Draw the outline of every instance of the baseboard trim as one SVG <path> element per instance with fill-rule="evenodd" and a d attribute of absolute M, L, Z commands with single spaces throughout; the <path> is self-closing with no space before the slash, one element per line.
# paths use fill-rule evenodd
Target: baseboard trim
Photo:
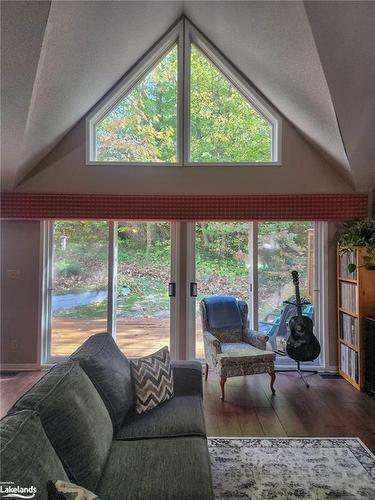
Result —
<path fill-rule="evenodd" d="M 324 371 L 324 372 L 328 373 L 332 372 L 333 373 L 338 373 L 338 366 L 327 366 Z"/>
<path fill-rule="evenodd" d="M 41 365 L 38 363 L 32 363 L 12 364 L 8 364 L 4 363 L 6 364 L 0 364 L 0 372 L 11 371 L 32 371 L 41 370 Z"/>

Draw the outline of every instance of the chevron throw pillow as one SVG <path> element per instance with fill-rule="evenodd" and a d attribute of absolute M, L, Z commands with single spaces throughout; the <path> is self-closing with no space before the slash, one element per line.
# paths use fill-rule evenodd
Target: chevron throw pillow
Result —
<path fill-rule="evenodd" d="M 136 400 L 135 410 L 137 414 L 143 413 L 157 406 L 173 397 L 174 389 L 174 385 L 173 374 L 170 362 L 170 356 L 168 347 L 164 347 L 157 352 L 146 357 L 130 360 L 131 366 L 131 370 L 134 384 Z"/>

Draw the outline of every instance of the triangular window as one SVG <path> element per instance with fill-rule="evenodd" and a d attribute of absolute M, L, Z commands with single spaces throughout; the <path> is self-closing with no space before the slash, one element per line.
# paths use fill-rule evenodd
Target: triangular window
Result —
<path fill-rule="evenodd" d="M 176 162 L 177 108 L 177 46 L 174 46 L 153 69 L 130 90 L 115 106 L 107 115 L 96 124 L 96 160 L 102 162 Z"/>
<path fill-rule="evenodd" d="M 191 162 L 216 163 L 258 162 L 272 162 L 272 124 L 257 110 L 248 102 L 230 82 L 208 59 L 199 49 L 192 45 L 191 50 L 191 62 L 190 153 Z"/>
<path fill-rule="evenodd" d="M 187 19 L 182 19 L 129 72 L 88 116 L 88 164 L 148 165 L 259 165 L 280 163 L 281 117 L 252 86 L 212 45 Z"/>

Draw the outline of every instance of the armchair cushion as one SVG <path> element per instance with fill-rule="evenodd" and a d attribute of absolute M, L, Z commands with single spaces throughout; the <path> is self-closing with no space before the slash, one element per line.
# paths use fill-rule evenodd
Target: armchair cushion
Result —
<path fill-rule="evenodd" d="M 218 354 L 217 359 L 217 364 L 215 368 L 218 375 L 225 378 L 237 376 L 243 376 L 262 373 L 270 373 L 274 371 L 274 366 L 275 352 L 261 350 L 245 342 L 239 343 L 222 343 L 221 345 L 222 353 Z"/>
<path fill-rule="evenodd" d="M 249 330 L 244 333 L 243 341 L 247 343 L 258 348 L 259 349 L 266 350 L 267 342 L 269 340 L 269 336 L 261 332 L 258 332 L 253 330 Z"/>
<path fill-rule="evenodd" d="M 262 350 L 256 347 L 245 342 L 237 342 L 235 343 L 221 343 L 221 354 L 218 355 L 218 359 L 228 358 L 231 360 L 238 358 L 248 358 L 247 362 L 251 364 L 256 363 L 263 362 L 274 361 L 275 357 L 275 352 Z"/>

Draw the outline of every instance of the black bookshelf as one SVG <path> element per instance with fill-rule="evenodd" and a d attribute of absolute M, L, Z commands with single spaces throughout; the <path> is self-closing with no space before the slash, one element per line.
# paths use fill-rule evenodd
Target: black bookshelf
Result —
<path fill-rule="evenodd" d="M 375 398 L 375 316 L 371 317 L 364 317 L 364 350 L 365 354 L 364 359 L 364 390 L 371 396 Z"/>

